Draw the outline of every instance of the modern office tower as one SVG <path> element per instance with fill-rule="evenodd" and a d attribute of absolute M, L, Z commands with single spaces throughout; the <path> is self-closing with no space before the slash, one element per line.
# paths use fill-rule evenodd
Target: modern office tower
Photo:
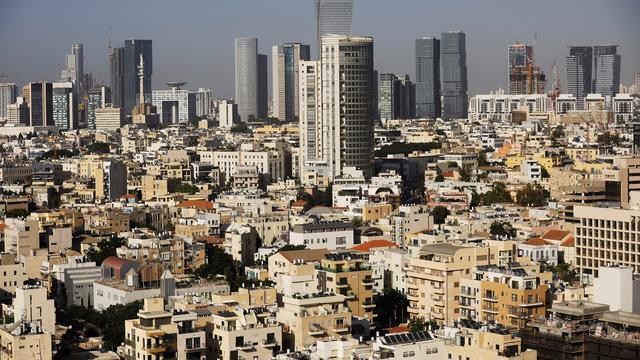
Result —
<path fill-rule="evenodd" d="M 402 87 L 401 94 L 401 115 L 400 115 L 402 119 L 416 119 L 416 86 L 408 74 L 405 74 L 404 78 L 400 78 L 401 83 Z"/>
<path fill-rule="evenodd" d="M 509 95 L 520 95 L 543 94 L 546 82 L 546 77 L 544 73 L 534 62 L 534 55 L 532 46 L 517 43 L 508 46 L 508 81 Z"/>
<path fill-rule="evenodd" d="M 255 116 L 259 119 L 267 118 L 269 111 L 268 80 L 268 59 L 267 55 L 261 54 L 257 54 L 257 67 L 258 65 L 257 74 L 258 75 L 257 82 L 257 92 L 258 100 L 257 98 L 258 112 Z"/>
<path fill-rule="evenodd" d="M 330 181 L 341 175 L 346 167 L 352 167 L 362 171 L 365 177 L 370 177 L 373 152 L 373 96 L 374 92 L 373 65 L 373 39 L 369 37 L 354 37 L 335 35 L 330 35 L 322 37 L 322 53 L 319 61 L 303 61 L 300 65 L 300 135 L 300 154 L 302 181 L 307 182 L 311 178 L 325 177 Z"/>
<path fill-rule="evenodd" d="M 7 106 L 6 124 L 23 125 L 27 125 L 29 117 L 29 112 L 28 105 L 23 97 L 17 97 L 15 102 Z"/>
<path fill-rule="evenodd" d="M 8 116 L 8 105 L 12 104 L 16 102 L 17 94 L 17 87 L 15 83 L 0 83 L 0 120 L 5 120 Z"/>
<path fill-rule="evenodd" d="M 231 129 L 238 120 L 238 105 L 232 100 L 228 100 L 220 100 L 218 104 L 218 114 L 219 128 Z"/>
<path fill-rule="evenodd" d="M 110 59 L 110 81 L 112 98 L 111 101 L 114 107 L 118 107 L 120 108 L 124 107 L 124 56 L 125 52 L 123 47 L 111 48 Z"/>
<path fill-rule="evenodd" d="M 574 206 L 574 216 L 578 219 L 575 230 L 576 264 L 577 269 L 584 281 L 589 283 L 598 276 L 599 267 L 614 264 L 632 267 L 634 272 L 640 272 L 640 248 L 636 239 L 640 238 L 640 227 L 637 222 L 640 217 L 640 210 L 583 206 Z"/>
<path fill-rule="evenodd" d="M 73 44 L 72 46 L 71 53 L 66 55 L 65 68 L 62 72 L 61 78 L 61 82 L 72 82 L 74 86 L 74 91 L 76 95 L 83 94 L 84 75 L 83 66 L 83 44 Z"/>
<path fill-rule="evenodd" d="M 465 33 L 458 31 L 453 32 L 446 32 L 441 34 L 441 45 L 442 79 L 442 93 L 444 101 L 443 106 L 443 117 L 448 119 L 457 118 L 466 118 L 467 114 L 467 106 L 468 102 L 467 93 L 468 84 L 467 79 L 466 52 L 466 38 Z"/>
<path fill-rule="evenodd" d="M 115 131 L 121 128 L 124 124 L 124 117 L 122 108 L 113 107 L 112 105 L 108 104 L 105 107 L 96 109 L 95 112 L 95 129 L 98 130 Z"/>
<path fill-rule="evenodd" d="M 588 46 L 570 46 L 570 55 L 566 57 L 566 70 L 567 92 L 575 96 L 576 97 L 578 109 L 582 111 L 584 104 L 584 99 L 586 95 L 592 92 L 592 74 L 593 52 L 593 48 Z"/>
<path fill-rule="evenodd" d="M 151 100 L 152 78 L 153 68 L 152 45 L 152 40 L 126 40 L 124 50 L 124 112 L 125 116 L 130 115 L 132 110 L 138 103 L 140 96 L 140 83 L 138 80 L 138 65 L 141 55 L 144 60 L 144 98 L 147 103 Z"/>
<path fill-rule="evenodd" d="M 213 94 L 212 90 L 210 89 L 199 88 L 195 93 L 196 99 L 196 116 L 201 117 L 205 117 L 212 114 L 212 110 Z"/>
<path fill-rule="evenodd" d="M 241 121 L 246 122 L 250 115 L 258 116 L 258 56 L 257 47 L 258 40 L 255 38 L 235 38 L 235 100 L 238 106 L 238 112 Z"/>
<path fill-rule="evenodd" d="M 322 53 L 320 49 L 323 35 L 344 35 L 351 36 L 352 30 L 353 0 L 315 0 L 315 10 L 318 54 Z"/>
<path fill-rule="evenodd" d="M 421 118 L 429 118 L 434 119 L 441 116 L 441 93 L 440 70 L 440 40 L 432 37 L 417 39 L 415 45 L 416 67 L 416 101 L 416 117 Z"/>
<path fill-rule="evenodd" d="M 57 82 L 52 84 L 53 97 L 52 95 L 53 103 L 53 123 L 59 130 L 64 131 L 78 128 L 78 121 L 77 100 L 74 93 L 75 88 L 72 82 Z"/>
<path fill-rule="evenodd" d="M 29 126 L 53 126 L 53 92 L 52 83 L 46 82 L 33 82 L 23 86 L 23 95 L 28 105 L 29 110 L 28 123 Z"/>
<path fill-rule="evenodd" d="M 184 86 L 185 82 L 168 82 L 169 90 L 153 90 L 152 95 L 152 105 L 160 110 L 160 124 L 176 124 L 179 122 L 187 122 L 196 116 L 196 93 L 188 90 L 183 90 L 179 87 Z"/>
<path fill-rule="evenodd" d="M 593 88 L 593 93 L 598 93 L 604 96 L 614 96 L 618 93 L 620 85 L 621 57 L 617 52 L 617 45 L 602 45 L 593 47 L 594 63 L 594 68 L 595 76 Z"/>
<path fill-rule="evenodd" d="M 87 92 L 86 118 L 87 128 L 95 131 L 96 124 L 95 123 L 96 116 L 95 111 L 100 108 L 104 108 L 107 104 L 111 103 L 111 92 L 109 87 L 103 86 L 95 87 Z"/>
<path fill-rule="evenodd" d="M 281 120 L 292 121 L 299 117 L 299 81 L 298 77 L 299 73 L 299 61 L 310 61 L 310 46 L 297 43 L 286 43 L 279 45 L 273 46 L 272 51 L 272 112 L 273 116 Z"/>

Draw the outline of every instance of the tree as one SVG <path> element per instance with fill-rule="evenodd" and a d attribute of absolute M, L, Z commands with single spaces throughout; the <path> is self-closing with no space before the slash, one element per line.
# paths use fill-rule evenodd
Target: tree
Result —
<path fill-rule="evenodd" d="M 555 128 L 551 133 L 551 134 L 550 138 L 553 145 L 554 146 L 558 146 L 560 141 L 564 139 L 566 135 L 565 132 L 564 126 L 560 125 Z"/>
<path fill-rule="evenodd" d="M 443 206 L 435 206 L 431 211 L 431 215 L 433 216 L 435 225 L 436 224 L 444 224 L 447 217 L 450 213 L 449 209 L 447 207 Z"/>
<path fill-rule="evenodd" d="M 116 256 L 116 249 L 124 245 L 126 239 L 114 236 L 98 243 L 97 247 L 90 247 L 85 253 L 85 255 L 89 261 L 92 261 L 99 265 L 109 256 Z"/>
<path fill-rule="evenodd" d="M 87 150 L 89 153 L 100 154 L 105 154 L 110 152 L 110 145 L 107 143 L 97 141 L 87 146 Z"/>
<path fill-rule="evenodd" d="M 28 210 L 20 209 L 12 209 L 7 211 L 6 210 L 5 217 L 8 218 L 14 218 L 25 217 L 30 214 Z"/>
<path fill-rule="evenodd" d="M 621 142 L 621 138 L 620 137 L 617 133 L 613 133 L 609 131 L 607 131 L 598 136 L 597 139 L 598 144 L 602 146 L 613 146 L 617 145 Z"/>
<path fill-rule="evenodd" d="M 175 192 L 179 193 L 196 194 L 200 190 L 198 186 L 183 182 L 181 182 L 176 185 Z"/>
<path fill-rule="evenodd" d="M 425 331 L 430 330 L 437 330 L 439 327 L 436 321 L 432 320 L 431 321 L 427 321 L 422 317 L 414 317 L 409 320 L 408 325 L 408 326 L 411 332 Z"/>
<path fill-rule="evenodd" d="M 246 123 L 241 122 L 234 125 L 230 130 L 233 133 L 251 133 L 251 129 L 248 127 Z"/>
<path fill-rule="evenodd" d="M 547 169 L 543 166 L 541 168 L 541 176 L 543 179 L 547 179 L 550 178 L 550 174 L 549 174 Z"/>
<path fill-rule="evenodd" d="M 378 316 L 375 320 L 384 327 L 393 327 L 405 322 L 408 317 L 407 307 L 409 306 L 409 302 L 404 294 L 392 288 L 386 288 L 380 293 L 374 296 L 374 301 L 376 305 L 375 312 Z"/>
<path fill-rule="evenodd" d="M 477 163 L 479 167 L 481 166 L 485 166 L 488 164 L 487 161 L 487 157 L 485 152 L 484 151 L 480 151 L 477 156 Z"/>
<path fill-rule="evenodd" d="M 362 218 L 360 217 L 354 217 L 351 219 L 351 223 L 354 228 L 357 228 L 362 226 L 365 225 L 365 224 Z"/>
<path fill-rule="evenodd" d="M 444 182 L 445 179 L 444 175 L 440 174 L 439 174 L 435 177 L 434 182 L 438 183 L 443 182 Z"/>
<path fill-rule="evenodd" d="M 522 206 L 539 207 L 547 205 L 549 196 L 550 196 L 549 192 L 540 185 L 536 183 L 537 184 L 528 184 L 523 188 L 519 189 L 516 194 L 516 202 Z"/>
<path fill-rule="evenodd" d="M 507 190 L 505 184 L 500 182 L 495 182 L 493 185 L 491 190 L 483 194 L 478 194 L 474 192 L 472 195 L 472 206 L 489 206 L 494 204 L 503 203 L 509 203 L 513 201 L 511 194 Z"/>
<path fill-rule="evenodd" d="M 473 172 L 473 166 L 470 164 L 465 164 L 460 168 L 459 172 L 460 176 L 460 180 L 464 182 L 468 182 L 472 180 Z"/>
<path fill-rule="evenodd" d="M 512 239 L 516 237 L 516 231 L 510 223 L 505 221 L 494 221 L 490 227 L 490 234 L 496 237 L 506 237 Z"/>
<path fill-rule="evenodd" d="M 297 245 L 287 244 L 279 249 L 280 252 L 283 251 L 303 250 L 307 249 L 306 248 L 306 245 Z"/>

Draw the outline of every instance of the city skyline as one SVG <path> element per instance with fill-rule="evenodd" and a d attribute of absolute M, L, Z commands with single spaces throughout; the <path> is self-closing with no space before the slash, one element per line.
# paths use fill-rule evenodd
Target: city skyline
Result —
<path fill-rule="evenodd" d="M 259 37 L 259 53 L 271 54 L 271 46 L 286 42 L 313 43 L 311 54 L 316 54 L 313 1 L 278 0 L 264 4 L 253 1 L 222 1 L 213 5 L 203 2 L 194 2 L 186 9 L 174 9 L 163 3 L 156 4 L 158 17 L 152 22 L 136 17 L 145 4 L 126 4 L 131 10 L 116 19 L 100 4 L 86 8 L 91 13 L 79 19 L 72 14 L 85 8 L 72 0 L 61 2 L 76 10 L 68 14 L 49 4 L 26 3 L 5 5 L 8 9 L 0 18 L 7 29 L 32 24 L 34 30 L 19 39 L 4 30 L 0 38 L 9 50 L 0 55 L 1 72 L 12 75 L 3 80 L 21 85 L 31 81 L 55 81 L 64 65 L 64 57 L 72 43 L 83 43 L 85 55 L 85 73 L 92 72 L 105 86 L 109 84 L 108 48 L 110 26 L 112 47 L 121 46 L 127 38 L 148 39 L 154 41 L 154 89 L 163 89 L 166 81 L 186 81 L 188 88 L 213 88 L 217 97 L 232 97 L 234 92 L 233 65 L 233 39 L 237 37 Z M 458 1 L 450 5 L 438 4 L 431 7 L 418 1 L 409 0 L 394 4 L 376 0 L 364 2 L 355 0 L 353 14 L 353 35 L 372 36 L 376 44 L 376 70 L 380 73 L 415 74 L 414 40 L 426 36 L 438 36 L 442 32 L 460 30 L 467 34 L 467 56 L 469 95 L 507 87 L 504 77 L 504 61 L 508 45 L 518 40 L 529 44 L 537 32 L 536 61 L 547 74 L 551 73 L 550 62 L 556 59 L 563 88 L 566 92 L 564 57 L 568 54 L 568 45 L 584 45 L 617 44 L 622 57 L 621 82 L 627 85 L 632 83 L 631 69 L 640 69 L 640 46 L 634 39 L 633 15 L 638 13 L 640 5 L 632 1 L 620 1 L 615 8 L 594 1 L 578 2 L 581 6 L 576 18 L 615 22 L 617 26 L 603 28 L 566 26 L 562 10 L 575 8 L 577 1 L 569 1 L 557 4 L 544 0 L 534 8 L 516 4 L 509 9 L 514 12 L 528 12 L 526 19 L 508 15 L 496 8 L 490 17 L 483 8 L 491 8 L 490 3 L 480 4 Z M 371 25 L 383 20 L 389 11 L 406 13 L 405 19 L 390 28 Z M 42 35 L 42 25 L 35 23 L 41 14 L 58 17 L 61 24 Z M 273 21 L 287 20 L 288 26 L 264 28 L 261 13 L 272 14 Z M 190 20 L 190 25 L 168 30 L 164 25 L 169 19 Z M 223 14 L 244 12 L 248 13 L 230 24 Z M 66 23 L 64 19 L 78 21 L 88 29 L 79 33 L 76 27 Z M 454 8 L 461 8 L 454 17 L 438 16 Z M 280 7 L 297 16 L 285 16 L 276 11 Z M 35 11 L 26 24 L 22 13 Z M 27 50 L 23 45 L 24 40 L 36 45 Z M 535 17 L 545 20 L 535 24 Z M 186 57 L 181 54 L 194 54 Z"/>

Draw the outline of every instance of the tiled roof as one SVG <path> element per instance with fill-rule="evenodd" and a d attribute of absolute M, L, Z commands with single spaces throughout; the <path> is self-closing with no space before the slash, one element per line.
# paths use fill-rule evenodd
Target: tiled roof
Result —
<path fill-rule="evenodd" d="M 541 237 L 548 240 L 552 240 L 559 241 L 565 238 L 570 235 L 571 235 L 571 232 L 567 231 L 557 230 L 549 230 Z"/>
<path fill-rule="evenodd" d="M 178 207 L 185 208 L 189 208 L 208 209 L 213 209 L 213 203 L 209 201 L 205 200 L 186 200 L 177 205 L 179 206 Z"/>
<path fill-rule="evenodd" d="M 371 251 L 371 249 L 380 248 L 384 248 L 397 247 L 399 246 L 395 243 L 387 240 L 372 240 L 355 246 L 350 249 L 353 250 L 367 252 Z"/>
<path fill-rule="evenodd" d="M 567 247 L 574 247 L 575 245 L 575 239 L 572 235 L 572 237 L 570 237 L 566 240 L 560 244 L 560 246 Z"/>
<path fill-rule="evenodd" d="M 327 249 L 306 249 L 304 250 L 299 250 L 283 251 L 279 252 L 282 256 L 286 258 L 289 262 L 293 262 L 294 260 L 315 261 L 320 261 L 328 251 Z"/>
<path fill-rule="evenodd" d="M 547 245 L 551 245 L 553 244 L 541 238 L 532 238 L 523 243 L 527 245 L 540 246 Z"/>

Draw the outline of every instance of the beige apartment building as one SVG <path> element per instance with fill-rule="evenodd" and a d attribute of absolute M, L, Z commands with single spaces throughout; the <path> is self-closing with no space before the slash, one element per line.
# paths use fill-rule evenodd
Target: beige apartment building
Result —
<path fill-rule="evenodd" d="M 8 253 L 0 253 L 0 301 L 7 301 L 15 296 L 17 287 L 22 286 L 27 279 L 27 275 L 24 271 L 23 265 L 19 263 L 16 263 L 16 255 Z"/>
<path fill-rule="evenodd" d="M 20 360 L 27 359 L 52 360 L 52 334 L 45 332 L 41 329 L 37 329 L 31 325 L 20 326 L 19 324 L 14 324 L 10 325 L 0 325 L 0 360 Z"/>
<path fill-rule="evenodd" d="M 153 359 L 171 359 L 176 358 L 177 344 L 178 325 L 171 322 L 172 313 L 164 310 L 164 298 L 148 298 L 144 300 L 143 310 L 139 311 L 137 319 L 125 320 L 125 340 L 124 344 L 123 355 L 126 360 Z"/>
<path fill-rule="evenodd" d="M 350 338 L 352 316 L 348 307 L 344 306 L 345 296 L 333 294 L 314 294 L 312 295 L 300 295 L 281 298 L 284 306 L 280 308 L 277 314 L 278 323 L 283 324 L 283 349 L 298 351 L 315 345 L 317 340 L 342 339 Z"/>
<path fill-rule="evenodd" d="M 5 242 L 4 247 L 4 251 L 17 255 L 28 255 L 33 250 L 39 249 L 39 222 L 35 220 L 25 220 L 14 218 L 6 218 L 5 223 L 4 238 Z"/>
<path fill-rule="evenodd" d="M 640 209 L 626 209 L 583 206 L 575 206 L 574 215 L 578 221 L 575 228 L 576 265 L 583 281 L 591 282 L 594 277 L 598 277 L 598 268 L 602 266 L 615 265 L 622 265 L 634 267 L 634 272 L 640 272 L 640 223 Z"/>
<path fill-rule="evenodd" d="M 408 311 L 411 317 L 421 317 L 427 320 L 433 320 L 441 325 L 450 324 L 460 316 L 460 305 L 459 300 L 461 279 L 470 277 L 472 269 L 476 266 L 493 264 L 497 262 L 497 249 L 490 247 L 482 247 L 460 246 L 444 243 L 423 246 L 418 257 L 414 257 L 409 260 L 407 272 L 407 281 L 409 306 Z"/>
<path fill-rule="evenodd" d="M 334 251 L 327 253 L 316 268 L 316 276 L 318 280 L 318 287 L 320 291 L 330 293 L 343 295 L 345 299 L 344 305 L 349 308 L 353 316 L 367 319 L 372 322 L 376 315 L 373 311 L 375 307 L 373 299 L 373 284 L 374 286 L 373 272 L 370 266 L 365 263 L 366 259 L 362 253 L 350 251 Z"/>
<path fill-rule="evenodd" d="M 525 326 L 527 321 L 533 319 L 544 318 L 546 305 L 546 292 L 553 275 L 549 272 L 542 273 L 529 271 L 522 267 L 501 267 L 489 265 L 477 267 L 473 272 L 471 278 L 462 279 L 459 298 L 460 310 L 460 317 L 481 321 L 494 321 L 510 328 L 516 327 L 521 328 Z"/>

